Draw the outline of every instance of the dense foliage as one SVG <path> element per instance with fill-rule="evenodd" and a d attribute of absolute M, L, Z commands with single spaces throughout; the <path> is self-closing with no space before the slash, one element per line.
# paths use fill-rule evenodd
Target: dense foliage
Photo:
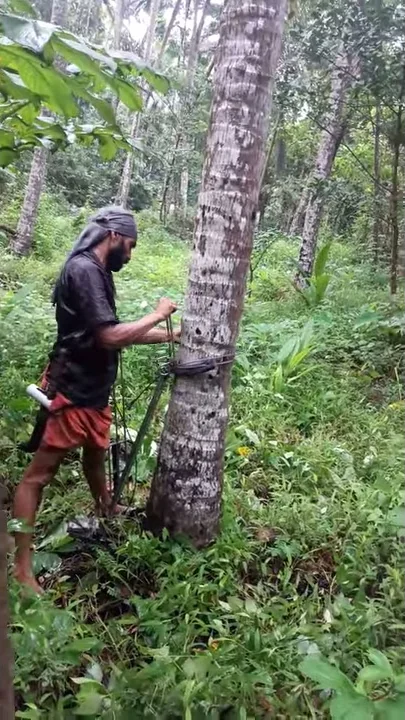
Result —
<path fill-rule="evenodd" d="M 93 509 L 76 454 L 69 458 L 45 494 L 35 533 L 35 567 L 47 591 L 43 598 L 27 597 L 10 581 L 10 609 L 14 652 L 17 717 L 50 720 L 75 717 L 240 720 L 259 718 L 402 719 L 404 696 L 404 414 L 404 305 L 394 282 L 405 274 L 404 161 L 405 38 L 403 4 L 384 0 L 356 3 L 313 0 L 292 4 L 278 75 L 243 324 L 232 376 L 231 421 L 226 441 L 223 513 L 220 537 L 211 547 L 196 552 L 185 539 L 157 538 L 141 528 L 142 516 L 106 522 L 103 543 L 71 540 L 65 523 Z M 220 2 L 162 2 L 153 30 L 153 75 L 141 69 L 152 2 L 121 2 L 121 28 L 111 2 L 69 3 L 69 32 L 53 31 L 47 40 L 52 56 L 73 33 L 86 34 L 86 52 L 81 54 L 84 92 L 94 91 L 95 103 L 80 95 L 78 124 L 86 111 L 91 124 L 113 98 L 105 78 L 93 87 L 96 53 L 105 52 L 144 103 L 135 141 L 144 151 L 135 157 L 128 202 L 137 213 L 139 244 L 131 264 L 117 277 L 119 318 L 138 318 L 165 294 L 182 304 L 207 130 Z M 17 447 L 31 432 L 35 409 L 24 388 L 41 376 L 56 329 L 50 290 L 66 253 L 91 210 L 115 200 L 125 167 L 125 147 L 134 123 L 121 99 L 109 137 L 117 137 L 115 158 L 105 145 L 71 144 L 66 134 L 48 160 L 45 189 L 40 201 L 28 257 L 18 258 L 9 250 L 15 236 L 31 163 L 31 152 L 18 153 L 24 138 L 5 136 L 9 167 L 0 171 L 0 477 L 7 489 L 7 508 L 28 459 Z M 342 48 L 360 60 L 346 94 L 330 175 L 320 181 L 313 169 L 330 111 L 331 76 Z M 129 401 L 146 388 L 129 413 L 130 428 L 137 430 L 166 347 L 129 348 L 124 354 L 125 384 Z M 300 203 L 308 189 L 322 199 L 323 209 L 313 270 L 304 287 L 293 286 L 305 223 Z M 145 506 L 168 398 L 167 392 L 142 448 L 132 500 L 140 510 Z M 111 48 L 118 36 L 120 51 L 136 53 L 138 72 Z M 164 91 L 161 71 L 171 82 L 166 96 L 150 96 L 145 81 Z M 52 105 L 55 125 L 67 133 L 62 107 Z M 49 2 L 34 2 L 40 19 L 50 22 Z M 24 0 L 15 0 L 8 9 L 26 16 L 30 8 Z M 37 142 L 46 121 L 34 121 Z M 141 30 L 133 31 L 132 19 L 141 19 Z M 36 109 L 45 98 L 30 96 Z"/>

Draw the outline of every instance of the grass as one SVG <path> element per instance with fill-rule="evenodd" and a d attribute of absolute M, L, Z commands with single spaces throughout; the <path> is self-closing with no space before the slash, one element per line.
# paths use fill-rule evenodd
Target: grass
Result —
<path fill-rule="evenodd" d="M 344 717 L 334 714 L 333 698 L 346 701 L 331 679 L 324 690 L 302 661 L 322 657 L 353 681 L 369 662 L 369 650 L 380 649 L 396 674 L 403 666 L 403 471 L 402 308 L 389 300 L 385 283 L 367 265 L 359 263 L 353 243 L 334 242 L 328 269 L 332 277 L 324 302 L 310 310 L 290 285 L 297 248 L 279 236 L 256 270 L 251 295 L 247 302 L 233 376 L 231 419 L 226 445 L 223 519 L 220 536 L 213 546 L 198 553 L 183 542 L 155 538 L 141 531 L 135 519 L 108 525 L 109 546 L 69 543 L 61 522 L 91 508 L 89 494 L 75 463 L 64 466 L 56 482 L 47 490 L 37 528 L 37 561 L 49 590 L 44 599 L 21 599 L 17 586 L 10 585 L 19 718 L 157 718 L 214 719 Z M 3 323 L 0 338 L 1 435 L 0 470 L 12 490 L 27 460 L 14 447 L 29 431 L 33 407 L 24 395 L 24 386 L 38 376 L 44 364 L 54 329 L 48 291 L 64 253 L 53 252 L 46 264 L 40 258 L 2 263 L 3 290 L 0 300 Z M 163 294 L 182 300 L 189 250 L 179 241 L 167 235 L 149 213 L 140 216 L 140 241 L 133 264 L 118 278 L 119 310 L 122 320 L 141 315 Z M 309 354 L 276 392 L 274 384 L 281 346 L 300 333 L 309 319 L 314 323 Z M 153 377 L 162 348 L 135 348 L 124 353 L 128 385 L 135 390 Z M 368 717 L 381 717 L 380 698 L 394 702 L 402 697 L 395 682 L 379 676 L 355 702 L 368 702 Z M 148 476 L 154 461 L 148 442 L 136 500 L 141 506 L 147 495 Z M 166 397 L 153 426 L 153 439 L 159 437 Z M 8 284 L 14 292 L 20 286 L 28 292 L 19 299 L 6 294 Z M 140 402 L 130 417 L 135 428 L 144 408 Z M 396 718 L 393 710 L 385 706 L 383 717 Z"/>

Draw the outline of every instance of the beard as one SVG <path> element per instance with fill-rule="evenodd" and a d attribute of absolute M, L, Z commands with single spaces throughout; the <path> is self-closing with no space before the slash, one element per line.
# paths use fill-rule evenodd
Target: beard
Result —
<path fill-rule="evenodd" d="M 113 272 L 117 272 L 121 270 L 125 263 L 124 247 L 122 242 L 122 244 L 111 250 L 110 251 L 107 257 L 107 261 L 106 266 L 109 271 Z"/>

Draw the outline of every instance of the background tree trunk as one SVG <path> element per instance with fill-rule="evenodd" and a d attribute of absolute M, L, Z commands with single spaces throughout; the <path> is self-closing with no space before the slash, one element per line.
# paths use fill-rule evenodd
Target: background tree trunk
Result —
<path fill-rule="evenodd" d="M 17 254 L 23 256 L 29 254 L 32 244 L 33 234 L 37 217 L 40 199 L 46 176 L 46 168 L 48 152 L 45 148 L 37 147 L 34 151 L 27 185 L 14 240 L 10 248 Z M 53 0 L 51 19 L 51 23 L 60 26 L 64 26 L 67 10 L 67 0 Z"/>
<path fill-rule="evenodd" d="M 3 508 L 4 496 L 4 488 L 0 482 L 0 647 L 1 661 L 0 684 L 0 720 L 13 720 L 14 716 L 13 673 L 12 667 L 13 663 L 11 648 L 8 636 L 8 597 L 7 574 L 7 530 L 6 515 Z"/>
<path fill-rule="evenodd" d="M 193 88 L 196 70 L 198 61 L 201 38 L 205 20 L 210 4 L 210 0 L 204 0 L 200 19 L 198 22 L 199 0 L 194 0 L 193 30 L 191 38 L 187 64 L 186 85 L 188 96 L 186 102 L 190 97 Z M 189 171 L 187 165 L 184 165 L 181 172 L 180 181 L 180 189 L 181 209 L 183 217 L 187 216 L 188 202 L 189 178 Z M 183 155 L 188 156 L 186 136 L 182 135 Z"/>
<path fill-rule="evenodd" d="M 179 360 L 186 361 L 208 356 L 223 357 L 233 354 L 237 338 L 252 245 L 252 236 L 265 157 L 265 147 L 273 81 L 280 53 L 287 0 L 257 0 L 253 3 L 228 0 L 223 13 L 214 82 L 210 126 L 194 236 L 194 251 L 190 270 Z M 224 442 L 228 416 L 227 403 L 231 364 L 225 364 L 208 373 L 191 377 L 181 377 L 176 380 L 161 442 L 157 469 L 153 480 L 147 512 L 151 529 L 158 531 L 165 527 L 171 532 L 188 535 L 197 546 L 203 546 L 212 541 L 218 531 L 221 501 Z"/>
<path fill-rule="evenodd" d="M 343 117 L 346 95 L 358 67 L 358 58 L 351 58 L 342 43 L 331 79 L 331 92 L 329 102 L 328 112 L 324 122 L 314 169 L 308 188 L 308 200 L 306 208 L 299 259 L 299 263 L 301 271 L 296 277 L 296 284 L 305 284 L 304 278 L 309 277 L 312 271 L 315 255 L 317 239 L 324 201 L 324 186 L 330 175 L 334 159 L 343 136 Z"/>
<path fill-rule="evenodd" d="M 380 203 L 380 136 L 381 130 L 380 126 L 381 120 L 381 113 L 380 102 L 378 98 L 376 98 L 376 107 L 374 131 L 374 187 L 373 228 L 373 235 L 372 244 L 374 265 L 378 263 L 379 255 L 380 214 L 381 210 Z"/>
<path fill-rule="evenodd" d="M 162 43 L 157 59 L 157 66 L 160 66 L 161 62 L 173 29 L 176 20 L 180 11 L 182 0 L 177 0 L 174 7 L 168 24 L 166 28 Z"/>
<path fill-rule="evenodd" d="M 133 152 L 128 152 L 125 161 L 121 178 L 120 186 L 117 195 L 117 203 L 125 207 L 127 207 L 130 190 L 134 160 L 134 156 Z M 152 55 L 152 51 L 157 19 L 161 0 L 152 0 L 151 3 L 148 29 L 146 34 L 144 58 L 145 62 L 150 62 Z M 133 118 L 130 135 L 131 139 L 135 139 L 139 132 L 141 113 L 135 113 Z"/>
<path fill-rule="evenodd" d="M 305 213 L 309 198 L 310 192 L 309 186 L 306 185 L 303 190 L 301 194 L 299 202 L 297 206 L 292 220 L 289 229 L 289 235 L 294 236 L 300 235 L 302 231 L 305 217 Z"/>
<path fill-rule="evenodd" d="M 403 67 L 402 77 L 396 122 L 396 129 L 394 141 L 394 147 L 392 173 L 390 222 L 392 234 L 391 243 L 391 258 L 390 281 L 390 291 L 392 295 L 396 294 L 397 289 L 398 252 L 399 238 L 399 220 L 398 216 L 399 210 L 399 190 L 398 175 L 400 151 L 402 136 L 403 104 L 405 89 L 405 63 Z"/>

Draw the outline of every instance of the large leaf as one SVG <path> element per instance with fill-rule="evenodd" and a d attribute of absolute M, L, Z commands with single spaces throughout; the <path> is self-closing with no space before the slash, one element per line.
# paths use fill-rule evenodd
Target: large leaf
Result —
<path fill-rule="evenodd" d="M 5 38 L 0 38 L 0 64 L 7 65 L 18 72 L 26 86 L 35 93 L 41 95 L 50 108 L 68 117 L 74 117 L 79 113 L 71 93 L 62 74 L 51 67 L 44 66 L 36 56 L 18 45 L 14 45 Z"/>
<path fill-rule="evenodd" d="M 142 110 L 143 102 L 137 85 L 133 84 L 121 79 L 115 77 L 109 79 L 108 83 L 113 90 L 118 94 L 119 98 L 129 109 L 137 112 Z"/>
<path fill-rule="evenodd" d="M 78 67 L 82 71 L 98 78 L 102 86 L 105 86 L 107 82 L 107 76 L 103 69 L 103 65 L 109 66 L 109 69 L 115 72 L 116 66 L 112 59 L 95 51 L 90 47 L 84 44 L 69 38 L 62 38 L 55 35 L 52 40 L 52 47 L 61 54 L 64 59 Z"/>
<path fill-rule="evenodd" d="M 133 53 L 128 51 L 110 50 L 109 54 L 114 58 L 124 61 L 129 69 L 132 73 L 135 71 L 142 76 L 143 76 L 153 89 L 160 93 L 165 94 L 170 88 L 170 83 L 168 78 L 144 62 L 140 57 Z"/>
<path fill-rule="evenodd" d="M 399 694 L 397 698 L 374 702 L 375 716 L 378 720 L 403 720 L 404 716 L 405 700 L 405 695 Z"/>
<path fill-rule="evenodd" d="M 55 29 L 55 25 L 37 20 L 28 19 L 14 15 L 0 13 L 0 21 L 3 29 L 4 35 L 15 43 L 35 52 L 42 52 L 45 46 L 49 41 Z"/>
<path fill-rule="evenodd" d="M 321 249 L 318 253 L 316 259 L 314 267 L 314 273 L 315 277 L 323 274 L 324 272 L 329 255 L 331 247 L 331 242 L 327 242 Z"/>
<path fill-rule="evenodd" d="M 10 9 L 18 14 L 22 13 L 31 16 L 29 17 L 37 18 L 37 12 L 33 5 L 27 0 L 9 0 L 8 7 L 9 5 Z"/>
<path fill-rule="evenodd" d="M 301 672 L 316 682 L 319 687 L 325 690 L 345 691 L 354 692 L 354 687 L 350 680 L 336 667 L 332 665 L 322 658 L 313 656 L 308 656 L 298 665 Z"/>
<path fill-rule="evenodd" d="M 330 704 L 330 711 L 332 720 L 372 720 L 374 713 L 373 703 L 367 698 L 354 694 L 346 693 L 344 694 L 339 694 L 333 698 Z"/>

